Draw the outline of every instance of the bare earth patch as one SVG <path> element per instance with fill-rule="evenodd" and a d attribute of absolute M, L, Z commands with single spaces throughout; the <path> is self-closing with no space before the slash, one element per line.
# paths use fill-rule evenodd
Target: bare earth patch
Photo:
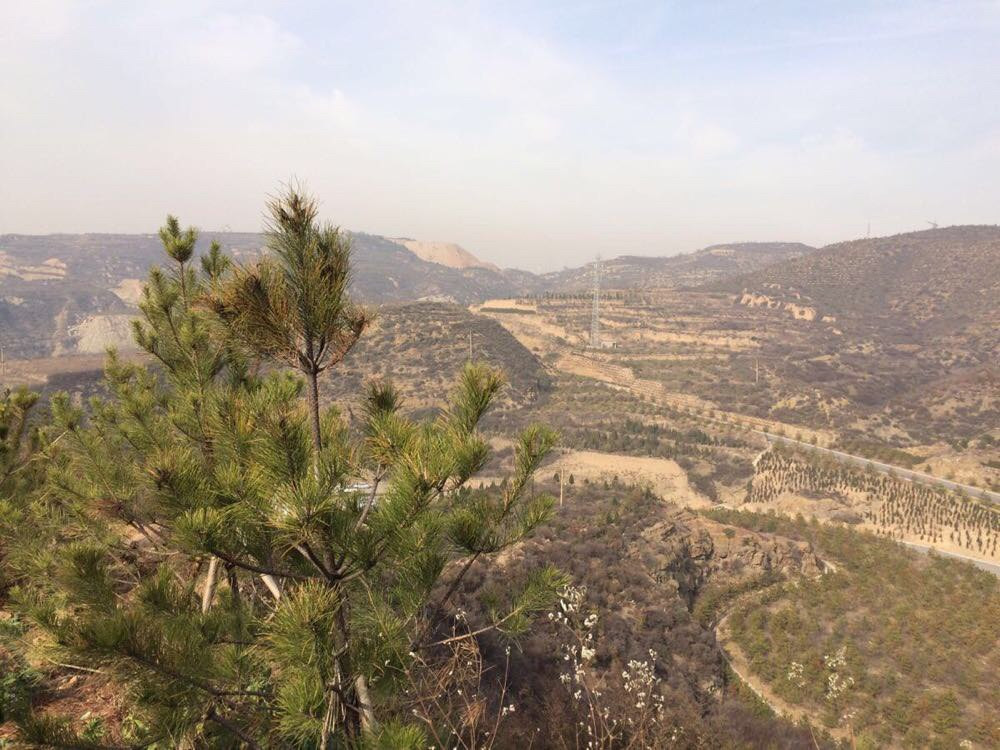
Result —
<path fill-rule="evenodd" d="M 546 473 L 562 471 L 566 479 L 572 474 L 576 483 L 586 479 L 592 482 L 610 482 L 617 478 L 620 483 L 647 486 L 655 493 L 672 502 L 693 507 L 710 507 L 713 503 L 690 486 L 686 472 L 675 461 L 659 458 L 630 456 L 592 451 L 567 451 L 560 454 L 541 470 Z"/>

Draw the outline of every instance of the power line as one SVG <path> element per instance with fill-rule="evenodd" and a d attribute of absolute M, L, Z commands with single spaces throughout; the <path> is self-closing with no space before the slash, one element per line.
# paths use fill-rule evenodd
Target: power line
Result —
<path fill-rule="evenodd" d="M 593 280 L 593 291 L 592 314 L 590 344 L 592 348 L 600 348 L 600 328 L 599 313 L 601 260 L 600 255 L 598 255 L 594 263 Z"/>

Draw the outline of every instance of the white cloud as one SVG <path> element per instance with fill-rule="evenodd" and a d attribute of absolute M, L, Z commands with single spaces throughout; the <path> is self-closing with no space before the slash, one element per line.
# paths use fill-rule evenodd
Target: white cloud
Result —
<path fill-rule="evenodd" d="M 26 0 L 22 2 L 11 0 L 0 3 L 0 39 L 5 45 L 22 43 L 30 41 L 52 41 L 64 35 L 71 26 L 76 15 L 78 4 L 72 0 Z"/>
<path fill-rule="evenodd" d="M 282 28 L 273 19 L 258 14 L 238 15 L 229 13 L 211 15 L 198 21 L 178 35 L 175 51 L 170 63 L 191 65 L 202 75 L 238 76 L 266 72 L 272 75 L 285 64 L 292 55 L 300 49 L 300 39 Z"/>
<path fill-rule="evenodd" d="M 740 137 L 732 130 L 688 112 L 680 118 L 674 130 L 677 148 L 692 158 L 716 159 L 732 153 L 740 143 Z"/>

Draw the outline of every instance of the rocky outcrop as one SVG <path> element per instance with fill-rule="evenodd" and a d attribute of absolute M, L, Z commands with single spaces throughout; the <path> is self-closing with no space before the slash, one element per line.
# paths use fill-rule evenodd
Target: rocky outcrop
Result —
<path fill-rule="evenodd" d="M 732 578 L 747 578 L 774 571 L 789 575 L 817 576 L 823 571 L 823 564 L 807 544 L 718 523 L 684 510 L 677 510 L 647 528 L 631 550 L 660 583 L 672 578 L 679 593 L 690 608 L 699 592 L 710 578 L 721 575 Z"/>
<path fill-rule="evenodd" d="M 19 264 L 7 254 L 0 250 L 0 277 L 7 276 L 16 278 L 26 281 L 41 281 L 63 279 L 66 275 L 67 264 L 62 260 L 53 256 L 37 264 Z"/>
<path fill-rule="evenodd" d="M 768 295 L 755 293 L 745 290 L 735 302 L 748 307 L 763 307 L 787 312 L 797 320 L 813 321 L 820 317 L 816 307 L 795 302 L 784 301 Z M 823 315 L 820 319 L 825 322 L 832 322 L 836 320 L 834 316 Z M 801 295 L 796 294 L 797 298 Z"/>
<path fill-rule="evenodd" d="M 145 281 L 137 278 L 127 278 L 120 281 L 117 286 L 111 290 L 117 297 L 127 304 L 133 306 L 138 306 L 142 298 Z"/>

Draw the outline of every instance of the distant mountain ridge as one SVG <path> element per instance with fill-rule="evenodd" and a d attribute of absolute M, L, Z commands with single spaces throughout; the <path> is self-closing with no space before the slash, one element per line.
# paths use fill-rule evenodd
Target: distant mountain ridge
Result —
<path fill-rule="evenodd" d="M 165 257 L 157 234 L 62 234 L 38 236 L 9 234 L 0 236 L 0 343 L 8 358 L 27 358 L 68 352 L 101 351 L 108 345 L 127 346 L 130 342 L 128 317 L 134 315 L 138 294 L 151 266 L 163 264 Z M 526 271 L 494 269 L 467 254 L 477 265 L 459 268 L 425 260 L 398 242 L 365 233 L 351 233 L 353 249 L 352 293 L 368 304 L 430 300 L 467 304 L 484 299 L 536 292 L 540 287 L 536 276 Z M 261 233 L 201 232 L 195 255 L 206 252 L 210 242 L 216 239 L 237 262 L 251 262 L 259 257 L 265 240 Z"/>
<path fill-rule="evenodd" d="M 808 254 L 815 249 L 802 243 L 777 242 L 747 242 L 713 245 L 690 253 L 668 256 L 621 256 L 601 261 L 601 286 L 607 288 L 654 288 L 695 286 L 715 281 L 727 276 L 753 271 L 775 263 Z M 548 290 L 562 292 L 589 290 L 593 282 L 593 263 L 584 266 L 545 274 L 540 277 Z"/>
<path fill-rule="evenodd" d="M 160 240 L 156 234 L 60 234 L 39 236 L 10 234 L 0 236 L 0 343 L 8 358 L 38 357 L 71 352 L 98 352 L 110 345 L 125 347 L 131 343 L 128 325 L 150 267 L 164 262 Z M 541 275 L 515 269 L 499 269 L 453 243 L 388 238 L 354 231 L 352 294 L 368 304 L 397 303 L 423 300 L 467 304 L 491 299 L 590 289 L 592 274 L 590 266 Z M 749 270 L 812 250 L 797 243 L 739 243 L 715 246 L 686 255 L 663 258 L 622 257 L 605 262 L 602 285 L 606 288 L 690 285 Z M 259 233 L 201 232 L 195 254 L 204 253 L 214 239 L 238 262 L 251 262 L 260 256 L 265 238 Z"/>

